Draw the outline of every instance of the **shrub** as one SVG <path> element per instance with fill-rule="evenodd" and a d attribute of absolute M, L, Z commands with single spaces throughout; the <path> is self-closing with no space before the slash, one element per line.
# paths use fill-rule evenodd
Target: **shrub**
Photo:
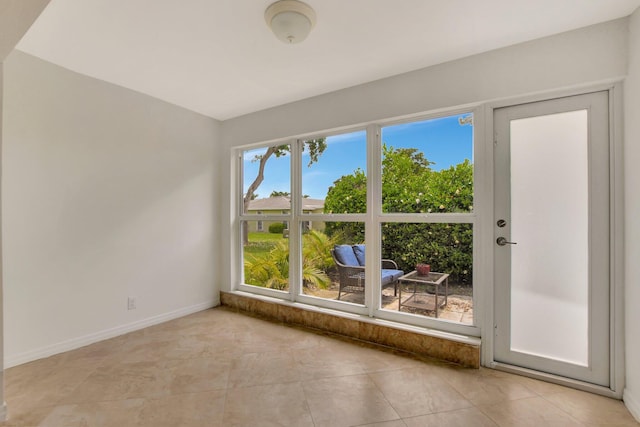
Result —
<path fill-rule="evenodd" d="M 471 212 L 473 208 L 473 164 L 467 160 L 462 163 L 436 172 L 430 168 L 431 162 L 415 149 L 396 148 L 383 146 L 382 211 L 386 213 L 418 213 Z M 472 224 L 412 223 L 389 223 L 382 224 L 382 256 L 396 261 L 402 270 L 411 271 L 417 263 L 430 263 L 432 271 L 449 273 L 454 282 L 471 285 L 472 279 Z M 366 200 L 366 177 L 362 171 L 356 170 L 353 174 L 344 176 L 337 180 L 329 190 L 325 202 L 325 211 L 329 213 L 354 213 L 365 212 Z M 330 236 L 340 233 L 352 241 L 364 241 L 364 224 L 356 222 L 331 222 L 326 225 L 326 233 Z"/>
<path fill-rule="evenodd" d="M 270 233 L 278 234 L 282 234 L 284 230 L 284 224 L 282 223 L 274 223 L 270 225 L 269 225 L 268 229 Z"/>

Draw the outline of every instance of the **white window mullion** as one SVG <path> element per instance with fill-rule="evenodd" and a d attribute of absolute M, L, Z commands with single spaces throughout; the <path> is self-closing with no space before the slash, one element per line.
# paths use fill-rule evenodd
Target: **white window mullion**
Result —
<path fill-rule="evenodd" d="M 301 144 L 304 143 L 300 140 L 295 140 L 291 142 L 291 205 L 289 223 L 289 286 L 290 300 L 295 302 L 302 289 L 302 265 L 301 242 L 301 230 L 300 217 L 302 210 L 302 205 L 301 200 L 302 196 L 301 169 Z"/>
<path fill-rule="evenodd" d="M 242 150 L 238 150 L 232 163 L 232 170 L 235 170 L 235 175 L 237 179 L 236 185 L 232 187 L 231 196 L 234 201 L 231 208 L 231 217 L 233 220 L 231 224 L 232 242 L 231 241 L 230 263 L 231 261 L 229 280 L 231 291 L 238 289 L 239 285 L 244 283 L 244 268 L 242 227 L 240 217 L 244 213 L 243 202 L 243 187 L 244 171 L 242 161 Z"/>
<path fill-rule="evenodd" d="M 369 316 L 373 317 L 380 306 L 381 292 L 380 286 L 381 282 L 381 254 L 379 217 L 381 210 L 381 151 L 380 126 L 371 125 L 367 127 L 367 212 L 365 224 L 366 258 L 365 264 L 367 268 L 365 274 L 367 286 L 365 288 L 365 304 L 368 309 Z"/>

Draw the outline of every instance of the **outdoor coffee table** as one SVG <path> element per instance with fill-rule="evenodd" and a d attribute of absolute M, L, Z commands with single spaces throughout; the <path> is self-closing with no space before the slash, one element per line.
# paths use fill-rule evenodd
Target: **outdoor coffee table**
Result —
<path fill-rule="evenodd" d="M 446 306 L 447 302 L 448 288 L 448 280 L 449 274 L 445 273 L 431 272 L 427 275 L 420 275 L 416 270 L 398 278 L 400 283 L 399 290 L 399 311 L 404 307 L 410 307 L 416 309 L 435 311 L 435 317 L 438 318 L 440 308 Z M 403 282 L 413 284 L 413 289 L 409 291 L 410 295 L 404 302 L 402 296 Z M 440 292 L 440 288 L 443 283 L 445 288 L 444 295 L 444 299 L 441 298 Z M 434 287 L 434 293 L 427 292 L 429 287 Z"/>

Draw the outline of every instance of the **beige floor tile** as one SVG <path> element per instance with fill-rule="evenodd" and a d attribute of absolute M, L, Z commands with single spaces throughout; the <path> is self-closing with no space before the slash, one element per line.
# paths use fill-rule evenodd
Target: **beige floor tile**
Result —
<path fill-rule="evenodd" d="M 152 336 L 145 336 L 127 343 L 123 347 L 123 351 L 109 360 L 117 364 L 124 363 L 135 363 L 142 362 L 146 363 L 154 361 L 161 361 L 166 359 L 168 354 L 178 348 L 180 343 L 180 336 L 168 337 L 164 337 L 161 339 L 156 339 Z M 109 365 L 108 360 L 104 365 Z"/>
<path fill-rule="evenodd" d="M 321 347 L 294 351 L 293 356 L 298 365 L 301 380 L 308 380 L 366 373 L 358 354 L 358 352 L 353 345 L 336 340 L 336 342 Z"/>
<path fill-rule="evenodd" d="M 493 405 L 483 406 L 479 406 L 480 410 L 500 426 L 511 427 L 535 427 L 539 426 L 552 427 L 583 427 L 584 425 L 570 415 L 556 407 L 540 397 L 535 397 L 508 401 Z"/>
<path fill-rule="evenodd" d="M 226 394 L 226 390 L 216 390 L 198 393 L 189 393 L 167 396 L 156 399 L 147 399 L 140 413 L 140 425 L 146 427 L 201 427 L 222 426 Z M 123 427 L 128 424 L 123 424 L 117 427 Z"/>
<path fill-rule="evenodd" d="M 568 413 L 581 422 L 590 426 L 621 426 L 638 426 L 640 424 L 635 421 L 621 401 L 589 393 L 571 389 L 567 389 L 565 392 L 552 394 L 542 397 L 560 409 Z"/>
<path fill-rule="evenodd" d="M 173 345 L 166 349 L 163 358 L 168 359 L 188 359 L 207 358 L 223 356 L 220 352 L 221 348 L 217 345 L 219 338 L 211 334 L 194 334 L 190 335 L 183 335 L 176 341 L 172 341 Z M 238 351 L 230 351 L 226 356 L 231 357 L 236 355 Z"/>
<path fill-rule="evenodd" d="M 39 425 L 55 407 L 54 406 L 42 407 L 34 407 L 32 400 L 31 402 L 27 396 L 20 398 L 13 398 L 9 397 L 6 402 L 8 410 L 8 420 L 4 422 L 0 422 L 0 426 L 5 427 L 30 427 Z"/>
<path fill-rule="evenodd" d="M 369 424 L 358 426 L 359 427 L 406 427 L 406 425 L 404 421 L 400 419 L 401 420 L 395 420 L 376 423 Z"/>
<path fill-rule="evenodd" d="M 300 376 L 297 365 L 292 355 L 287 352 L 267 352 L 263 353 L 251 353 L 243 355 L 233 361 L 230 371 L 228 384 L 229 388 L 247 387 L 270 384 L 281 383 L 296 382 L 300 380 Z"/>
<path fill-rule="evenodd" d="M 208 359 L 198 359 L 174 360 L 166 362 L 166 369 L 169 375 L 169 392 L 172 394 L 191 393 L 214 390 L 223 390 L 227 388 L 230 370 L 231 370 L 231 360 L 223 359 L 210 358 Z"/>
<path fill-rule="evenodd" d="M 398 415 L 372 380 L 366 375 L 356 375 L 307 381 L 303 382 L 304 392 L 316 427 L 327 426 L 333 427 L 344 426 L 351 426 L 399 419 Z"/>
<path fill-rule="evenodd" d="M 53 409 L 50 413 L 39 425 L 45 427 L 198 427 L 222 425 L 222 419 L 226 394 L 224 390 L 197 393 L 190 393 L 168 396 L 156 399 L 133 399 L 103 402 L 92 402 L 59 406 Z"/>
<path fill-rule="evenodd" d="M 94 401 L 123 400 L 127 399 L 149 397 L 156 397 L 169 394 L 171 380 L 171 376 L 166 367 L 166 362 L 153 362 L 125 363 L 99 368 L 71 393 L 60 400 L 61 404 L 80 403 Z"/>
<path fill-rule="evenodd" d="M 252 353 L 260 353 L 276 351 L 287 351 L 291 349 L 291 342 L 286 339 L 286 328 L 279 325 L 275 325 L 262 321 L 264 325 L 264 331 L 254 330 L 235 332 L 233 338 L 234 344 L 241 354 Z M 275 330 L 272 328 L 282 328 Z"/>
<path fill-rule="evenodd" d="M 222 425 L 227 426 L 267 427 L 276 426 L 294 426 L 298 427 L 314 426 L 309 409 L 303 397 L 303 390 L 300 383 L 288 383 L 242 388 L 228 389 L 227 394 Z"/>
<path fill-rule="evenodd" d="M 537 396 L 538 395 L 529 389 L 521 382 L 515 379 L 513 375 L 485 369 L 480 370 L 464 369 L 456 369 L 455 368 L 447 371 L 442 377 L 461 394 L 475 405 L 488 405 L 511 400 Z"/>
<path fill-rule="evenodd" d="M 161 427 L 232 426 L 331 426 L 348 425 L 373 427 L 464 426 L 523 425 L 638 426 L 621 402 L 512 374 L 486 369 L 472 370 L 437 361 L 422 361 L 328 334 L 280 324 L 241 314 L 225 307 L 205 311 L 10 369 L 5 372 L 5 393 L 10 419 L 0 427 L 75 426 Z"/>
<path fill-rule="evenodd" d="M 118 427 L 123 426 L 134 427 L 138 427 L 142 425 L 140 414 L 145 404 L 145 399 L 130 399 L 128 400 L 106 402 L 91 402 L 80 404 L 76 404 L 57 406 L 42 422 L 38 427 Z"/>
<path fill-rule="evenodd" d="M 424 366 L 424 362 L 413 358 L 408 354 L 395 353 L 386 349 L 379 349 L 372 346 L 367 346 L 363 347 L 357 344 L 349 343 L 351 348 L 350 353 L 352 353 L 360 364 L 365 372 L 377 372 L 401 369 L 416 368 Z"/>
<path fill-rule="evenodd" d="M 571 389 L 564 386 L 536 379 L 513 374 L 510 376 L 515 380 L 521 383 L 530 390 L 541 396 L 565 392 Z"/>
<path fill-rule="evenodd" d="M 471 403 L 438 375 L 438 369 L 425 365 L 424 367 L 368 374 L 402 418 L 411 417 L 438 412 L 471 407 Z"/>
<path fill-rule="evenodd" d="M 404 421 L 407 427 L 422 427 L 427 426 L 450 427 L 495 427 L 498 425 L 476 408 L 467 408 L 453 411 L 443 412 L 410 418 L 405 418 Z"/>
<path fill-rule="evenodd" d="M 24 405 L 17 405 L 22 408 L 32 408 L 44 406 L 55 406 L 60 401 L 73 393 L 75 389 L 95 371 L 95 368 L 86 366 L 84 363 L 80 366 L 74 366 L 71 364 L 63 364 L 47 372 L 37 370 L 38 375 L 26 375 L 19 381 L 14 383 L 10 383 L 6 390 L 6 395 L 8 400 L 24 397 Z"/>

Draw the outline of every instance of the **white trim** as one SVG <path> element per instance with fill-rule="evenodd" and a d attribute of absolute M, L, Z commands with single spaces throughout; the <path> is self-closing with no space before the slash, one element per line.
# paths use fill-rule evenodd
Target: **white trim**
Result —
<path fill-rule="evenodd" d="M 616 83 L 610 90 L 610 133 L 611 155 L 610 177 L 611 181 L 610 193 L 611 197 L 610 229 L 611 249 L 611 329 L 610 333 L 611 339 L 611 387 L 620 397 L 625 387 L 625 335 L 624 312 L 624 241 L 625 237 L 624 226 L 624 188 L 623 125 L 623 92 L 622 83 Z"/>
<path fill-rule="evenodd" d="M 365 287 L 365 304 L 368 308 L 368 315 L 373 318 L 381 308 L 381 289 L 380 285 L 381 281 L 381 231 L 378 219 L 382 210 L 381 202 L 382 198 L 382 126 L 372 124 L 367 127 L 367 147 L 366 151 L 367 161 L 367 213 L 365 225 L 365 241 L 373 250 L 366 250 L 366 265 L 372 268 L 365 268 L 366 282 L 371 285 Z"/>
<path fill-rule="evenodd" d="M 302 181 L 301 156 L 303 149 L 302 144 L 305 143 L 301 140 L 297 140 L 291 143 L 290 148 L 291 159 L 290 160 L 290 219 L 284 229 L 289 229 L 289 270 L 288 277 L 289 299 L 294 302 L 298 294 L 302 293 L 303 289 L 302 266 L 303 259 L 302 250 L 301 222 L 302 210 Z"/>
<path fill-rule="evenodd" d="M 623 400 L 625 405 L 634 418 L 640 423 L 640 401 L 636 397 L 632 395 L 630 390 L 627 388 L 625 388 L 623 396 Z"/>
<path fill-rule="evenodd" d="M 493 362 L 490 367 L 494 369 L 528 377 L 576 389 L 612 398 L 620 399 L 620 395 L 608 387 L 597 385 L 582 381 L 534 370 L 499 362 Z"/>
<path fill-rule="evenodd" d="M 518 95 L 513 97 L 506 97 L 485 101 L 487 102 L 480 103 L 490 108 L 492 114 L 494 109 L 541 101 L 586 94 L 590 93 L 610 90 L 621 83 L 624 79 L 624 76 L 601 80 L 598 82 L 573 85 L 566 87 L 553 89 Z"/>
<path fill-rule="evenodd" d="M 624 239 L 623 221 L 624 209 L 624 186 L 622 142 L 623 116 L 622 93 L 622 78 L 613 78 L 594 83 L 576 85 L 560 89 L 556 89 L 486 101 L 483 105 L 486 110 L 485 119 L 485 131 L 487 156 L 485 160 L 492 164 L 486 164 L 493 170 L 493 150 L 494 128 L 493 117 L 496 109 L 510 106 L 602 91 L 610 91 L 609 112 L 610 116 L 611 156 L 612 163 L 610 176 L 612 181 L 611 196 L 611 246 L 612 256 L 611 265 L 612 287 L 611 310 L 611 382 L 608 396 L 621 399 L 625 381 L 624 344 L 624 267 L 623 263 Z M 494 283 L 493 269 L 488 269 L 486 278 L 489 289 L 483 289 L 485 300 L 482 304 L 485 314 L 482 324 L 482 339 L 484 344 L 481 353 L 481 366 L 499 369 L 498 365 L 503 365 L 494 361 L 494 334 L 495 312 L 493 283 Z M 630 398 L 635 411 L 634 416 L 640 420 L 640 406 L 637 401 Z M 487 184 L 487 197 L 494 198 L 493 180 Z M 493 249 L 485 253 L 485 261 L 493 265 Z M 485 211 L 492 223 L 494 216 L 492 206 L 490 211 Z M 512 371 L 527 375 L 516 367 Z M 565 384 L 571 387 L 585 389 L 569 384 Z M 488 244 L 492 245 L 492 239 L 488 239 Z M 587 391 L 599 393 L 591 389 Z"/>
<path fill-rule="evenodd" d="M 5 369 L 32 361 L 79 348 L 91 344 L 168 321 L 211 308 L 219 305 L 219 297 L 209 301 L 178 309 L 173 311 L 109 329 L 64 341 L 15 355 L 12 355 L 5 358 Z"/>
<path fill-rule="evenodd" d="M 483 286 L 474 289 L 482 293 L 481 300 L 483 317 L 475 324 L 481 328 L 481 336 L 484 344 L 481 350 L 481 366 L 489 366 L 493 362 L 494 354 L 494 330 L 495 325 L 494 298 L 494 268 L 493 241 L 494 197 L 494 181 L 493 177 L 494 165 L 494 147 L 495 141 L 494 118 L 494 108 L 486 104 L 483 109 L 485 126 L 483 146 L 484 152 L 484 172 L 486 177 L 483 192 L 485 200 L 473 201 L 478 206 L 482 206 L 484 216 L 478 223 L 482 225 L 482 242 L 481 253 L 482 258 L 477 260 L 485 265 L 484 274 L 479 278 Z"/>
<path fill-rule="evenodd" d="M 8 418 L 8 414 L 6 401 L 5 403 L 4 401 L 0 407 L 0 422 L 6 421 Z"/>

